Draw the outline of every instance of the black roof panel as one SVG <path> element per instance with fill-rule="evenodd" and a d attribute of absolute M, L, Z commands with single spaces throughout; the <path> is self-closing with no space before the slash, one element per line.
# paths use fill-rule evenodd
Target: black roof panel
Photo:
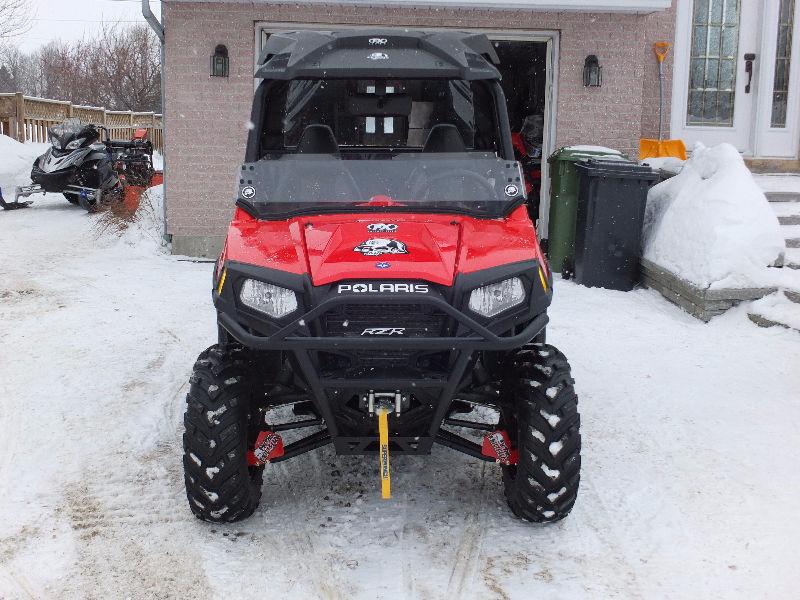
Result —
<path fill-rule="evenodd" d="M 500 75 L 494 64 L 499 64 L 499 58 L 485 35 L 452 31 L 424 32 L 389 30 L 342 30 L 331 32 L 305 31 L 272 34 L 261 53 L 255 75 L 260 78 L 285 80 L 308 78 L 444 78 L 469 80 L 500 79 Z"/>

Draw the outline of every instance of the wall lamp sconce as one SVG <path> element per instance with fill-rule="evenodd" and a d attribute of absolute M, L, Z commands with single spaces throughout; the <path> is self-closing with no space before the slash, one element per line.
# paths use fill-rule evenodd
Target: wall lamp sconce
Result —
<path fill-rule="evenodd" d="M 229 61 L 228 50 L 225 45 L 217 45 L 214 52 L 210 60 L 210 75 L 213 77 L 229 77 Z"/>
<path fill-rule="evenodd" d="M 585 60 L 583 74 L 583 83 L 585 87 L 600 87 L 602 84 L 602 68 L 599 64 L 598 59 L 596 55 L 588 55 Z"/>

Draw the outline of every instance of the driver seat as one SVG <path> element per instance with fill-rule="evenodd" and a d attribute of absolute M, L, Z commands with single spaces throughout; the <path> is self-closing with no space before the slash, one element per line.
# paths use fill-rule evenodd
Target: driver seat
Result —
<path fill-rule="evenodd" d="M 452 124 L 438 124 L 433 126 L 428 135 L 422 150 L 425 153 L 465 153 L 467 149 L 462 136 L 458 128 Z"/>
<path fill-rule="evenodd" d="M 296 154 L 315 154 L 332 155 L 338 157 L 340 154 L 338 144 L 332 130 L 328 125 L 320 124 L 313 124 L 308 126 L 304 129 L 296 148 Z"/>

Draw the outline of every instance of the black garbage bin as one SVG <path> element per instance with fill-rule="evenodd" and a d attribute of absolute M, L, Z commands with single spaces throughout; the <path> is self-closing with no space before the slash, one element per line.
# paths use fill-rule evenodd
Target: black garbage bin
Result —
<path fill-rule="evenodd" d="M 641 249 L 641 236 L 648 189 L 660 180 L 659 174 L 648 166 L 626 161 L 590 159 L 575 164 L 580 176 L 575 244 L 575 281 L 585 286 L 627 291 L 633 289 L 638 278 Z"/>

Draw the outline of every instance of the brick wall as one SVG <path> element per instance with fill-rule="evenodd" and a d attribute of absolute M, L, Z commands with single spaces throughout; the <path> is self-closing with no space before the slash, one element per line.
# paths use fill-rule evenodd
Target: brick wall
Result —
<path fill-rule="evenodd" d="M 649 48 L 655 36 L 671 41 L 675 17 L 670 13 L 651 15 L 564 12 L 556 13 L 462 9 L 335 7 L 329 5 L 192 3 L 168 0 L 163 3 L 162 13 L 166 30 L 166 140 L 168 156 L 168 232 L 174 235 L 175 251 L 213 255 L 232 212 L 235 171 L 242 158 L 253 88 L 255 22 L 290 22 L 350 25 L 441 27 L 560 31 L 556 146 L 581 143 L 611 146 L 637 156 L 639 136 L 657 126 L 658 79 L 652 74 L 655 60 Z M 230 78 L 209 77 L 209 58 L 217 44 L 226 44 L 230 57 Z M 603 85 L 599 88 L 583 88 L 582 79 L 583 61 L 588 54 L 596 54 L 603 68 Z"/>
<path fill-rule="evenodd" d="M 676 1 L 669 10 L 648 15 L 643 18 L 645 35 L 642 49 L 643 53 L 644 76 L 642 82 L 642 115 L 641 138 L 657 138 L 659 125 L 659 81 L 658 64 L 652 46 L 655 41 L 667 41 L 674 44 L 676 20 Z M 663 138 L 670 139 L 670 122 L 674 48 L 671 48 L 663 64 L 664 76 L 664 107 Z"/>

